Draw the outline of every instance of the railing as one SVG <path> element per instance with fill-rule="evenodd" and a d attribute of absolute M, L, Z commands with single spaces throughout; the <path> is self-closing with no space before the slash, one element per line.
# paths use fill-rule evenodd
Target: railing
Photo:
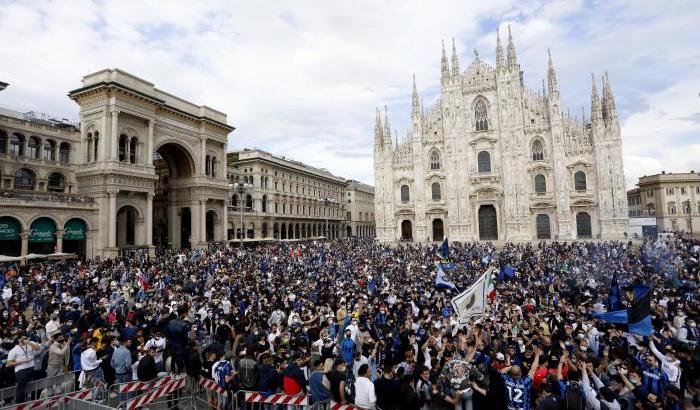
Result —
<path fill-rule="evenodd" d="M 49 396 L 59 391 L 62 394 L 70 392 L 74 390 L 74 384 L 76 375 L 75 371 L 32 381 L 27 384 L 26 391 L 26 397 L 31 400 L 40 397 L 42 391 L 46 389 Z M 0 390 L 0 406 L 14 400 L 16 393 L 16 386 L 12 386 Z"/>

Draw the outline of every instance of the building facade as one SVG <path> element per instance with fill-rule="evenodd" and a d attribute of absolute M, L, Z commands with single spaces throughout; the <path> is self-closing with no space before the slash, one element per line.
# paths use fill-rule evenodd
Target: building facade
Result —
<path fill-rule="evenodd" d="M 151 83 L 118 69 L 108 69 L 85 76 L 79 89 L 71 91 L 68 96 L 79 105 L 79 124 L 44 119 L 30 113 L 18 113 L 7 110 L 0 112 L 0 166 L 2 185 L 0 200 L 0 254 L 23 256 L 34 251 L 43 254 L 70 250 L 91 257 L 108 257 L 137 248 L 151 250 L 155 247 L 203 247 L 208 242 L 226 240 L 229 192 L 225 159 L 227 136 L 234 129 L 227 124 L 225 114 L 205 106 L 196 105 L 158 89 Z"/>
<path fill-rule="evenodd" d="M 658 231 L 682 231 L 697 236 L 700 230 L 700 175 L 692 171 L 688 173 L 667 173 L 663 170 L 662 173 L 640 177 L 637 185 L 640 204 L 640 216 L 655 218 Z M 634 190 L 628 193 L 628 200 L 634 200 Z"/>
<path fill-rule="evenodd" d="M 362 238 L 375 237 L 374 208 L 374 187 L 354 180 L 348 180 L 346 183 L 345 192 L 346 220 L 348 223 L 346 227 L 346 236 L 353 236 Z"/>
<path fill-rule="evenodd" d="M 487 63 L 477 54 L 465 71 L 461 71 L 454 43 L 450 62 L 443 46 L 441 62 L 441 93 L 434 105 L 424 108 L 413 80 L 412 113 L 409 131 L 404 139 L 394 143 L 387 113 L 382 121 L 378 109 L 375 125 L 374 163 L 375 171 L 375 212 L 378 238 L 383 241 L 411 240 L 436 241 L 448 236 L 455 240 L 484 240 L 507 241 L 546 239 L 622 238 L 627 229 L 628 215 L 622 158 L 620 129 L 612 90 L 606 73 L 603 79 L 602 96 L 597 93 L 595 78 L 592 85 L 591 114 L 589 121 L 570 117 L 562 110 L 557 75 L 550 55 L 546 89 L 539 91 L 528 88 L 524 83 L 513 40 L 509 32 L 506 54 L 497 35 L 495 67 Z"/>
<path fill-rule="evenodd" d="M 245 239 L 249 240 L 272 239 L 289 239 L 338 238 L 345 236 L 345 206 L 343 200 L 345 193 L 345 179 L 334 175 L 324 169 L 320 169 L 257 149 L 246 149 L 232 153 L 228 168 L 228 178 L 231 189 L 228 234 L 229 240 L 240 239 L 242 225 Z M 253 185 L 251 189 L 244 193 L 235 192 L 232 185 L 236 183 Z"/>

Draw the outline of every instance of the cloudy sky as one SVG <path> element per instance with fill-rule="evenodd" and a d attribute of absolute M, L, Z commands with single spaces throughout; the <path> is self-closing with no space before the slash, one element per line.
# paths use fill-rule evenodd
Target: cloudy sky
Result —
<path fill-rule="evenodd" d="M 700 170 L 700 48 L 697 44 L 697 28 L 700 16 L 697 0 L 575 1 L 505 0 L 473 1 L 280 1 L 79 1 L 0 1 L 0 80 L 12 85 L 0 95 L 0 106 L 23 111 L 40 111 L 67 118 L 77 118 L 77 106 L 65 96 L 69 90 L 79 87 L 82 75 L 105 68 L 118 67 L 155 83 L 158 88 L 228 113 L 228 122 L 238 128 L 230 135 L 230 149 L 257 147 L 327 169 L 338 175 L 373 183 L 372 152 L 375 107 L 388 106 L 392 125 L 401 136 L 406 132 L 410 108 L 411 76 L 415 72 L 419 91 L 427 104 L 433 102 L 439 90 L 441 38 L 448 43 L 454 36 L 463 69 L 472 60 L 475 47 L 484 59 L 494 62 L 495 32 L 511 25 L 526 84 L 536 89 L 546 74 L 546 49 L 551 48 L 559 78 L 563 105 L 579 115 L 582 105 L 589 116 L 590 74 L 608 70 L 621 119 L 627 184 L 631 187 L 639 175 L 666 171 Z"/>

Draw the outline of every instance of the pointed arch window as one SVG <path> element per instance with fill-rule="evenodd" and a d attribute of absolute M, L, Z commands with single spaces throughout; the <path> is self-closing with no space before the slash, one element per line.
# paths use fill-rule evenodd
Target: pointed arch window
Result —
<path fill-rule="evenodd" d="M 433 170 L 439 170 L 441 167 L 440 158 L 440 154 L 439 150 L 435 149 L 431 151 L 429 161 L 430 159 L 430 169 Z"/>
<path fill-rule="evenodd" d="M 535 161 L 540 161 L 544 160 L 544 150 L 543 145 L 541 140 L 537 140 L 533 143 L 532 148 L 532 160 Z"/>
<path fill-rule="evenodd" d="M 488 113 L 486 104 L 482 98 L 476 104 L 474 110 L 474 114 L 476 131 L 484 131 L 489 129 L 488 117 Z"/>
<path fill-rule="evenodd" d="M 541 194 L 546 193 L 546 179 L 544 175 L 540 174 L 539 174 L 535 176 L 535 191 L 537 194 Z"/>

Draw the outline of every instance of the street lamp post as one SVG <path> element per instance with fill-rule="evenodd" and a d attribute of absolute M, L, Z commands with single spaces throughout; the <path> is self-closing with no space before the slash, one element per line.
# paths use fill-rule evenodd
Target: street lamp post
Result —
<path fill-rule="evenodd" d="M 243 217 L 244 199 L 243 195 L 248 191 L 252 189 L 252 184 L 244 183 L 240 183 L 236 182 L 236 183 L 228 185 L 233 189 L 234 193 L 239 194 L 240 198 L 239 202 L 240 218 L 240 244 L 241 250 L 243 247 L 243 239 L 245 231 L 244 232 Z"/>
<path fill-rule="evenodd" d="M 688 217 L 688 225 L 690 233 L 691 238 L 693 237 L 692 216 L 691 211 L 692 213 L 692 208 L 690 200 L 687 200 L 683 202 L 684 207 L 684 211 L 687 213 Z"/>
<path fill-rule="evenodd" d="M 326 235 L 325 234 L 327 240 L 329 236 L 329 226 L 328 209 L 329 205 L 334 201 L 329 197 L 325 197 L 321 200 L 323 204 L 325 209 L 326 223 L 325 231 Z"/>

